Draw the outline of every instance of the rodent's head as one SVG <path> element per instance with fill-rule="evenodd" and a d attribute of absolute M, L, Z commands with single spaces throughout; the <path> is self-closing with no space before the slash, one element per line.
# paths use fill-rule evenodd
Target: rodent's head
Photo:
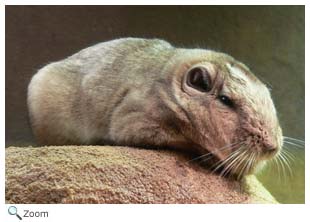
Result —
<path fill-rule="evenodd" d="M 201 153 L 210 153 L 217 161 L 216 167 L 221 169 L 228 173 L 243 175 L 253 171 L 259 163 L 262 163 L 278 154 L 282 146 L 283 141 L 281 128 L 280 128 L 275 108 L 268 89 L 246 66 L 226 54 L 209 51 L 204 51 L 201 55 L 185 62 L 181 63 L 174 76 L 173 83 L 174 94 L 178 103 L 181 106 L 190 125 L 189 129 L 186 133 L 200 148 Z"/>

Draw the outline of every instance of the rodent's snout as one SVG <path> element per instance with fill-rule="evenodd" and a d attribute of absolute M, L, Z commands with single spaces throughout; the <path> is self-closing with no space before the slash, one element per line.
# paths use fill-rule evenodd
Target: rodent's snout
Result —
<path fill-rule="evenodd" d="M 255 151 L 260 152 L 262 156 L 273 156 L 277 154 L 280 150 L 282 145 L 281 146 L 282 137 L 281 133 L 280 133 L 276 135 L 275 136 L 269 133 L 268 134 L 266 130 L 260 130 L 260 132 L 256 134 L 250 134 L 249 139 L 249 144 L 253 149 L 254 147 Z"/>
<path fill-rule="evenodd" d="M 276 143 L 271 140 L 273 139 L 268 138 L 268 135 L 266 140 L 265 137 L 261 137 L 261 141 L 260 142 L 261 148 L 263 153 L 268 153 L 272 154 L 277 152 L 278 148 L 279 149 L 277 144 Z"/>

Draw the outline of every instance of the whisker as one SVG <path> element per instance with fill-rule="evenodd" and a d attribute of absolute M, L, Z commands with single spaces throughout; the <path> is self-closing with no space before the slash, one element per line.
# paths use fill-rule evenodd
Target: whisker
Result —
<path fill-rule="evenodd" d="M 300 156 L 302 155 L 297 155 L 301 152 L 302 152 L 306 151 L 304 149 L 300 149 L 298 148 L 293 150 L 285 146 L 282 147 L 285 148 L 281 150 L 284 151 L 291 156 L 294 160 L 293 162 L 295 163 L 300 162 L 304 162 L 304 159 Z"/>
<path fill-rule="evenodd" d="M 253 165 L 254 165 L 256 158 L 256 152 L 252 152 L 250 159 L 249 163 L 248 161 L 248 167 L 247 165 L 245 173 L 248 173 Z"/>
<path fill-rule="evenodd" d="M 218 150 L 214 150 L 216 151 L 210 153 L 211 155 L 209 157 L 205 158 L 207 156 L 203 157 L 204 158 L 200 161 L 203 162 L 204 162 L 212 158 L 214 154 L 215 154 L 222 150 L 222 151 L 228 149 L 229 148 L 233 148 L 233 147 L 238 145 L 242 145 L 243 143 L 238 144 L 240 143 L 236 144 L 233 146 L 229 147 L 225 147 L 225 149 Z"/>
<path fill-rule="evenodd" d="M 240 150 L 239 149 L 230 154 L 227 158 L 222 161 L 220 160 L 215 163 L 211 168 L 215 167 L 212 171 L 212 173 L 216 172 L 218 169 L 227 163 L 229 162 L 227 161 L 229 161 L 240 153 Z"/>
<path fill-rule="evenodd" d="M 296 147 L 303 148 L 305 147 L 299 144 L 297 144 L 291 141 L 283 141 L 284 143 L 292 145 Z"/>
<path fill-rule="evenodd" d="M 291 161 L 295 162 L 296 161 L 296 157 L 291 153 L 290 154 L 289 150 L 283 149 L 280 151 L 284 153 L 282 154 L 285 154 Z"/>
<path fill-rule="evenodd" d="M 245 162 L 244 160 L 244 163 L 237 178 L 239 181 L 245 173 L 247 168 L 248 168 L 249 159 L 251 159 L 254 152 L 251 153 L 249 157 L 248 152 L 247 150 L 246 154 L 248 155 L 246 155 L 248 159 L 247 158 Z"/>
<path fill-rule="evenodd" d="M 244 162 L 248 156 L 248 154 L 247 156 L 248 151 L 246 148 L 243 153 L 243 158 L 238 161 L 238 165 L 237 163 L 235 168 L 237 171 L 239 167 L 241 168 L 238 173 L 237 178 L 237 180 L 240 176 L 242 169 L 244 165 L 242 165 L 246 163 Z"/>
<path fill-rule="evenodd" d="M 251 152 L 249 159 L 246 164 L 245 171 L 244 169 L 243 175 L 248 173 L 250 168 L 255 156 L 255 152 L 253 152 L 255 151 Z"/>
<path fill-rule="evenodd" d="M 225 165 L 228 161 L 234 157 L 234 156 L 239 155 L 240 151 L 241 151 L 240 148 L 236 150 L 229 155 L 228 156 L 227 158 L 222 161 L 220 160 L 218 161 L 210 167 L 212 168 L 216 166 L 216 167 L 213 171 L 212 169 L 212 173 L 216 172 L 221 166 Z"/>
<path fill-rule="evenodd" d="M 239 164 L 239 162 L 246 152 L 246 151 L 244 148 L 243 150 L 239 150 L 241 151 L 239 152 L 237 157 L 236 157 L 231 161 L 230 162 L 224 169 L 221 173 L 222 174 L 225 176 L 230 172 L 231 172 L 234 167 L 238 162 Z"/>
<path fill-rule="evenodd" d="M 286 175 L 285 171 L 286 173 L 283 161 L 281 157 L 281 153 L 277 156 L 280 164 L 283 175 L 283 178 L 286 183 L 287 183 L 287 179 Z"/>
<path fill-rule="evenodd" d="M 278 160 L 278 156 L 277 156 L 271 160 L 274 161 L 275 165 L 276 164 L 278 175 L 278 181 L 281 181 L 281 172 Z"/>
<path fill-rule="evenodd" d="M 240 151 L 237 155 L 237 156 L 232 159 L 232 161 L 230 161 L 230 163 L 225 166 L 220 175 L 226 176 L 227 174 L 238 159 L 240 159 L 243 155 L 244 151 L 240 150 Z M 241 152 L 241 155 L 240 153 Z"/>
<path fill-rule="evenodd" d="M 241 141 L 237 142 L 230 144 L 224 146 L 218 149 L 213 150 L 215 151 L 210 151 L 209 153 L 205 154 L 202 155 L 194 158 L 186 162 L 190 162 L 194 161 L 207 157 L 211 155 L 213 155 L 220 151 L 223 151 L 225 149 L 232 148 L 237 145 L 241 144 L 245 141 Z"/>
<path fill-rule="evenodd" d="M 286 168 L 287 167 L 289 171 L 290 177 L 291 179 L 293 177 L 293 173 L 291 168 L 289 160 L 287 158 L 283 152 L 281 155 L 280 153 L 280 159 L 281 157 L 285 166 L 286 164 Z"/>
<path fill-rule="evenodd" d="M 306 143 L 302 140 L 290 137 L 283 136 L 284 140 L 289 140 L 298 142 L 304 145 Z"/>

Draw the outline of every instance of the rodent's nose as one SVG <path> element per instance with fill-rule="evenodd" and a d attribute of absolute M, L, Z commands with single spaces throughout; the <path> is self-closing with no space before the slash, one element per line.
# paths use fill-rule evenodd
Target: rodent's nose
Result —
<path fill-rule="evenodd" d="M 276 141 L 275 141 L 267 135 L 257 134 L 253 136 L 252 137 L 252 143 L 258 147 L 261 151 L 262 152 L 268 154 L 273 154 L 277 152 L 278 152 L 279 148 Z"/>
<path fill-rule="evenodd" d="M 264 141 L 262 145 L 263 145 L 263 151 L 267 153 L 272 153 L 270 154 L 275 153 L 278 151 L 278 146 L 276 144 L 266 141 Z"/>

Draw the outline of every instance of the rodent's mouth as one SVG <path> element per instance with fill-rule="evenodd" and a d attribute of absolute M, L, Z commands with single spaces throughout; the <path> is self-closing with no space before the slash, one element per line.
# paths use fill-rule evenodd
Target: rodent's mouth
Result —
<path fill-rule="evenodd" d="M 209 149 L 204 148 L 200 145 L 197 146 L 198 150 L 202 155 L 192 160 L 199 160 L 199 162 L 206 164 L 213 172 L 225 177 L 231 177 L 241 179 L 246 175 L 251 174 L 255 172 L 259 169 L 268 161 L 274 158 L 281 152 L 281 148 L 273 149 L 264 149 L 262 144 L 254 144 L 248 139 L 245 139 L 225 145 L 220 148 L 214 148 L 208 147 Z"/>
<path fill-rule="evenodd" d="M 217 172 L 220 176 L 231 177 L 231 176 L 238 179 L 242 179 L 246 175 L 251 174 L 255 172 L 257 168 L 261 168 L 261 167 L 265 162 L 270 160 L 276 157 L 280 152 L 280 150 L 269 152 L 261 152 L 254 149 L 248 146 L 241 146 L 230 150 L 229 154 L 223 155 L 223 153 L 219 153 L 211 152 L 209 157 L 211 164 L 212 172 Z"/>

